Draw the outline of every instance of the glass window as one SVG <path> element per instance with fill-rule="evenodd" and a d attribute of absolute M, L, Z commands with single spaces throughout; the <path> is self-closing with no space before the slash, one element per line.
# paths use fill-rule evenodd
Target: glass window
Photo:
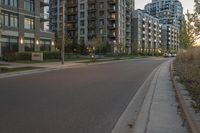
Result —
<path fill-rule="evenodd" d="M 24 28 L 27 29 L 34 29 L 34 20 L 31 18 L 25 18 L 24 21 Z"/>
<path fill-rule="evenodd" d="M 16 15 L 10 15 L 10 26 L 13 27 L 18 27 L 18 19 Z"/>
<path fill-rule="evenodd" d="M 81 35 L 84 35 L 85 31 L 84 33 L 84 29 L 81 29 L 80 32 Z"/>
<path fill-rule="evenodd" d="M 80 13 L 80 18 L 84 18 L 85 13 L 83 12 Z"/>
<path fill-rule="evenodd" d="M 5 13 L 4 16 L 3 25 L 8 26 L 9 26 L 9 19 L 8 14 Z"/>
<path fill-rule="evenodd" d="M 25 38 L 24 41 L 25 51 L 34 51 L 34 39 L 30 38 Z"/>
<path fill-rule="evenodd" d="M 1 42 L 2 46 L 2 54 L 9 53 L 13 53 L 18 52 L 18 38 L 17 37 L 7 36 L 2 36 Z"/>
<path fill-rule="evenodd" d="M 24 0 L 24 9 L 28 11 L 34 11 L 34 0 Z"/>
<path fill-rule="evenodd" d="M 10 1 L 9 5 L 12 6 L 17 7 L 17 0 L 10 0 Z"/>
<path fill-rule="evenodd" d="M 84 20 L 81 20 L 80 22 L 80 26 L 84 26 Z"/>
<path fill-rule="evenodd" d="M 14 6 L 12 7 L 17 7 L 18 6 L 17 2 L 18 4 L 18 0 L 1 0 L 0 3 L 5 5 Z"/>
<path fill-rule="evenodd" d="M 18 27 L 18 16 L 14 14 L 11 14 L 6 12 L 2 12 L 1 16 L 2 20 L 1 18 L 2 22 L 2 25 L 7 26 L 14 27 Z"/>
<path fill-rule="evenodd" d="M 50 51 L 51 47 L 51 41 L 49 40 L 40 40 L 40 51 Z"/>
<path fill-rule="evenodd" d="M 82 4 L 80 4 L 80 9 L 83 10 L 85 9 L 85 7 L 84 3 Z"/>

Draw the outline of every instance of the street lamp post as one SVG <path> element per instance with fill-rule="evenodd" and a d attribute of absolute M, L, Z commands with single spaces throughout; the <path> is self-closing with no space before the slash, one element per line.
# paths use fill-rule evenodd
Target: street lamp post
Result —
<path fill-rule="evenodd" d="M 63 15 L 62 20 L 62 41 L 61 54 L 61 64 L 65 65 L 64 64 L 64 50 L 65 52 L 64 48 L 64 44 L 65 30 L 65 0 L 63 2 L 63 6 L 62 17 Z"/>
<path fill-rule="evenodd" d="M 2 28 L 2 18 L 0 21 L 0 58 L 2 55 L 2 51 L 1 40 Z M 0 16 L 1 14 L 1 5 L 0 7 Z"/>

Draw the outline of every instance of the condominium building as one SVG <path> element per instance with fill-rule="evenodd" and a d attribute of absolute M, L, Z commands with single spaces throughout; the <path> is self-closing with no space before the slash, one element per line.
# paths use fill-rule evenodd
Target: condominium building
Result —
<path fill-rule="evenodd" d="M 1 56 L 2 54 L 18 52 L 31 51 L 50 51 L 54 50 L 54 33 L 47 31 L 47 27 L 44 24 L 49 21 L 48 20 L 48 16 L 45 12 L 45 8 L 49 6 L 48 1 L 44 0 L 0 0 L 1 30 L 1 36 L 0 34 L 1 40 L 0 46 Z"/>
<path fill-rule="evenodd" d="M 151 15 L 159 18 L 160 23 L 163 24 L 170 24 L 178 28 L 180 28 L 181 27 L 184 15 L 183 14 L 183 8 L 181 2 L 178 0 L 152 0 L 152 2 L 147 4 L 145 7 L 145 11 Z"/>
<path fill-rule="evenodd" d="M 110 49 L 114 50 L 114 45 L 119 43 L 128 49 L 131 47 L 131 16 L 134 9 L 134 0 L 78 0 L 66 0 L 65 3 L 66 10 L 65 11 L 65 30 L 68 35 L 74 40 L 78 42 L 79 44 L 83 44 L 87 45 L 89 40 L 95 37 L 101 37 L 104 43 Z M 51 0 L 50 9 L 50 29 L 55 32 L 60 31 L 62 23 L 62 0 Z"/>
<path fill-rule="evenodd" d="M 162 44 L 163 50 L 168 51 L 172 51 L 170 52 L 177 51 L 179 48 L 179 30 L 180 32 L 179 28 L 178 28 L 175 26 L 169 24 L 167 25 L 163 25 L 162 28 Z"/>
<path fill-rule="evenodd" d="M 164 50 L 171 51 L 175 50 L 177 51 L 179 47 L 179 40 L 178 36 L 180 29 L 181 29 L 184 18 L 183 12 L 183 8 L 181 2 L 178 0 L 152 0 L 152 2 L 146 5 L 145 8 L 145 12 L 149 13 L 149 14 L 159 18 L 159 21 L 162 25 L 162 46 Z"/>
<path fill-rule="evenodd" d="M 159 19 L 150 15 L 142 10 L 138 9 L 139 10 L 135 10 L 133 14 L 133 27 L 134 31 L 132 35 L 133 43 L 133 50 L 139 52 L 144 52 L 153 53 L 158 52 L 161 45 L 161 26 L 159 23 Z"/>

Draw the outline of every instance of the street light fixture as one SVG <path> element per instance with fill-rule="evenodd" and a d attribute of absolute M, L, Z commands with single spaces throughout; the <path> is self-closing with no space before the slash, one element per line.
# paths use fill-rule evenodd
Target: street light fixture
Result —
<path fill-rule="evenodd" d="M 21 36 L 20 43 L 22 46 L 24 42 L 24 41 L 22 37 Z"/>

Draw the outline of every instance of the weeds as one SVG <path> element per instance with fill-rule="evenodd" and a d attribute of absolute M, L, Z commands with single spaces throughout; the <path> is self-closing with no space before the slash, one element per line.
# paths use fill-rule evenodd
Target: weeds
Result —
<path fill-rule="evenodd" d="M 199 111 L 200 113 L 200 47 L 195 47 L 190 49 L 189 49 L 185 52 L 178 54 L 177 58 L 174 62 L 174 64 L 176 71 L 180 78 L 180 79 L 184 85 L 185 85 L 189 92 L 192 97 L 192 98 L 195 102 L 192 105 L 198 113 Z"/>

